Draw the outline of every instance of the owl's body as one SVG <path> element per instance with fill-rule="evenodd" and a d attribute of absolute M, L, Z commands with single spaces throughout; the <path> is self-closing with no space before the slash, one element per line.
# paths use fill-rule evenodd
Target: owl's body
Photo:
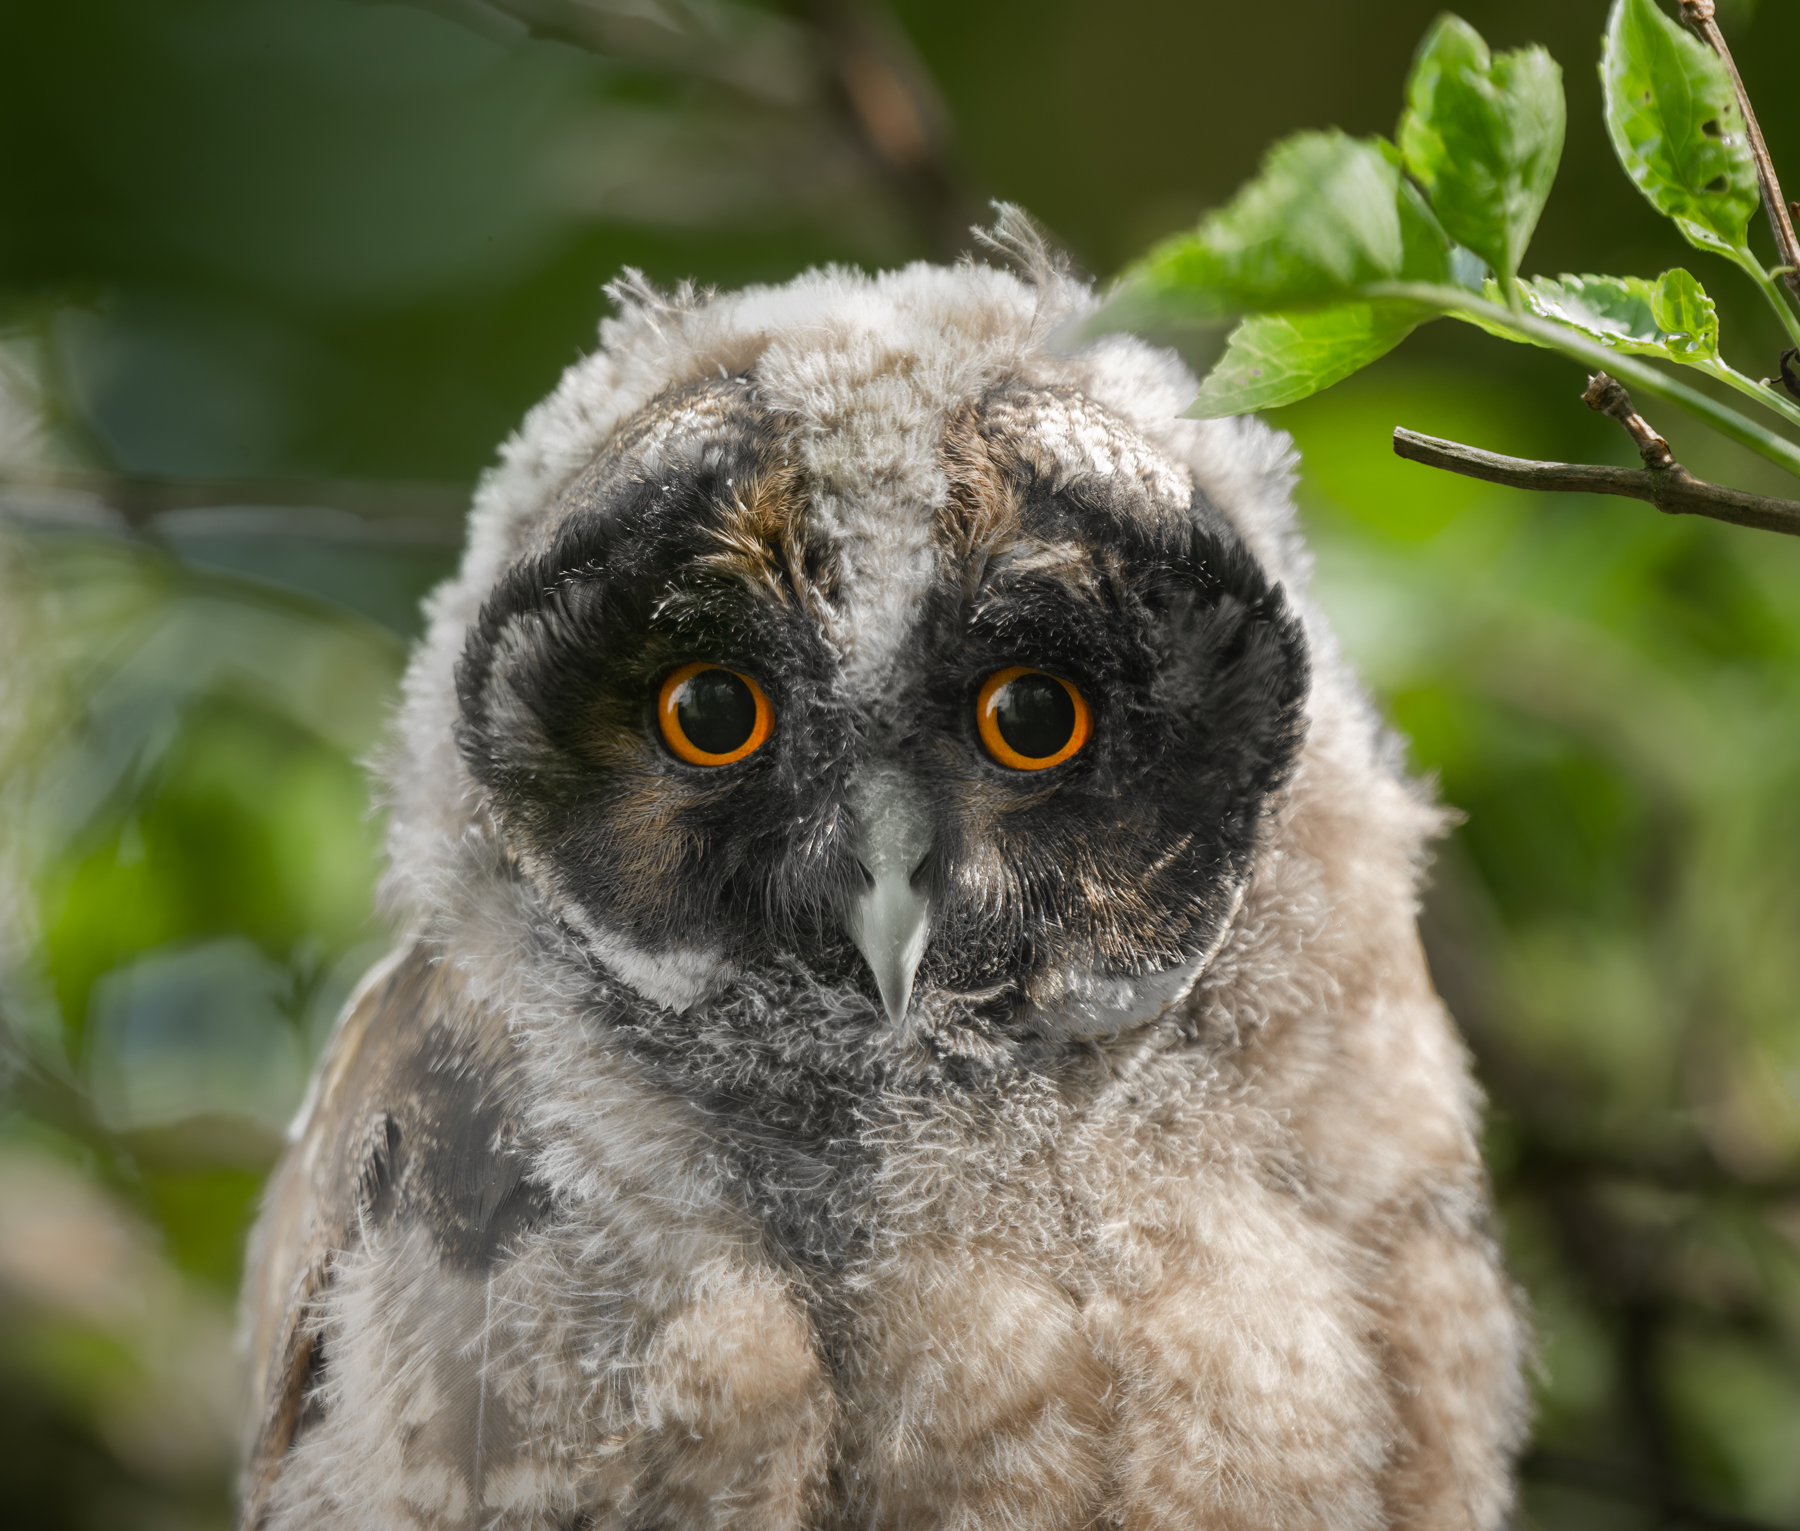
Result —
<path fill-rule="evenodd" d="M 1130 1528 L 1489 1527 L 1503 1520 L 1520 1417 L 1520 1327 L 1492 1245 L 1465 1060 L 1427 977 L 1414 928 L 1415 881 L 1436 814 L 1408 782 L 1305 597 L 1285 442 L 1255 423 L 1178 420 L 1193 384 L 1173 358 L 1124 338 L 1062 356 L 1045 339 L 1087 294 L 1040 260 L 1032 282 L 980 266 L 813 276 L 720 299 L 628 293 L 602 344 L 532 416 L 480 493 L 464 573 L 434 599 L 432 632 L 413 665 L 392 776 L 392 898 L 409 934 L 350 1004 L 271 1194 L 249 1287 L 261 1412 L 245 1524 L 263 1528 Z M 1013 666 L 1063 689 L 1092 730 L 1014 758 L 973 713 Z M 741 755 L 688 748 L 665 721 L 689 669 L 734 675 L 770 709 Z"/>

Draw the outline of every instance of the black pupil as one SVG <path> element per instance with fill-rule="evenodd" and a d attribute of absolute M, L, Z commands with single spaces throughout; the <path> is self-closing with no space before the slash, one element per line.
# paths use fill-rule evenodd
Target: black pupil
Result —
<path fill-rule="evenodd" d="M 730 754 L 748 742 L 756 723 L 756 701 L 748 685 L 737 675 L 725 669 L 710 669 L 696 673 L 681 685 L 677 698 L 677 717 L 681 730 L 689 742 L 701 752 L 718 755 Z"/>
<path fill-rule="evenodd" d="M 1068 743 L 1077 722 L 1074 702 L 1062 684 L 1053 677 L 1040 673 L 1018 676 L 1002 688 L 994 712 L 995 723 L 1006 744 L 1024 758 L 1039 759 L 1055 755 Z"/>

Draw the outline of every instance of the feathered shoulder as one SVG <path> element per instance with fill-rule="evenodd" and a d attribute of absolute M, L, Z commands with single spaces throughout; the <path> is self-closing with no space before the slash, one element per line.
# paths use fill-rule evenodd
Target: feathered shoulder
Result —
<path fill-rule="evenodd" d="M 546 1213 L 546 1195 L 526 1175 L 527 1159 L 520 1139 L 511 1041 L 498 1015 L 470 1000 L 463 978 L 426 943 L 405 945 L 368 975 L 344 1013 L 293 1133 L 293 1141 L 269 1187 L 245 1286 L 246 1318 L 251 1350 L 253 1431 L 241 1526 L 250 1531 L 259 1524 L 282 1458 L 307 1423 L 324 1370 L 320 1331 L 333 1263 L 375 1238 L 424 1229 L 445 1264 L 479 1265 Z"/>

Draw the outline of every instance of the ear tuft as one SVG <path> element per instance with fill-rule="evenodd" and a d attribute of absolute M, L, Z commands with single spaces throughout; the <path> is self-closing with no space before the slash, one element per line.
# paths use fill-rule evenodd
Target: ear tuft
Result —
<path fill-rule="evenodd" d="M 1002 201 L 993 201 L 995 220 L 991 228 L 972 226 L 971 233 L 981 247 L 1001 257 L 1032 285 L 1042 288 L 1054 286 L 1071 278 L 1070 257 L 1053 247 L 1045 230 L 1019 205 Z"/>
<path fill-rule="evenodd" d="M 712 289 L 699 287 L 690 280 L 683 280 L 671 293 L 658 289 L 638 267 L 625 267 L 619 276 L 604 284 L 603 291 L 620 309 L 622 317 L 641 317 L 654 325 L 656 316 L 684 313 L 703 307 L 715 294 Z"/>

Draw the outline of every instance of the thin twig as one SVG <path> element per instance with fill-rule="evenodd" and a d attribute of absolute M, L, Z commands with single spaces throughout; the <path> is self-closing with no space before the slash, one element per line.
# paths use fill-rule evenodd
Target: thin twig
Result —
<path fill-rule="evenodd" d="M 1666 440 L 1638 413 L 1625 386 L 1603 371 L 1591 375 L 1582 401 L 1589 407 L 1619 421 L 1639 450 L 1646 469 L 1632 470 L 1599 465 L 1548 463 L 1508 457 L 1398 428 L 1394 431 L 1394 450 L 1404 458 L 1480 479 L 1538 491 L 1571 491 L 1610 494 L 1641 499 L 1670 514 L 1695 514 L 1755 528 L 1800 535 L 1800 502 L 1769 498 L 1699 481 L 1675 460 Z"/>
<path fill-rule="evenodd" d="M 1800 304 L 1800 244 L 1767 147 L 1745 87 L 1728 46 L 1715 18 L 1715 0 L 1681 0 L 1682 20 L 1713 49 L 1727 69 L 1739 103 L 1756 167 L 1763 204 L 1773 230 L 1780 260 L 1783 282 L 1796 302 Z"/>
<path fill-rule="evenodd" d="M 209 509 L 338 510 L 375 523 L 396 522 L 439 527 L 450 542 L 458 540 L 468 505 L 468 488 L 451 484 L 379 484 L 353 481 L 197 478 L 122 475 L 88 469 L 22 467 L 0 464 L 0 502 L 40 500 L 48 506 L 75 495 L 115 510 L 130 525 L 142 528 L 163 512 Z"/>
<path fill-rule="evenodd" d="M 710 79 L 771 106 L 793 111 L 826 108 L 825 129 L 843 134 L 899 200 L 923 244 L 947 261 L 968 250 L 970 224 L 981 221 L 985 199 L 978 195 L 955 151 L 953 118 L 929 69 L 884 0 L 793 0 L 779 25 L 796 29 L 804 45 L 794 50 L 773 46 L 751 57 L 686 14 L 658 17 L 654 8 L 579 0 L 410 0 L 476 30 L 503 37 L 509 28 L 537 38 L 560 41 L 601 57 L 624 58 L 648 67 Z"/>
<path fill-rule="evenodd" d="M 946 260 L 967 250 L 970 225 L 982 221 L 983 200 L 977 197 L 955 151 L 953 118 L 931 71 L 884 0 L 802 0 L 800 8 L 822 35 L 838 84 L 858 133 L 907 204 L 917 224 Z"/>
<path fill-rule="evenodd" d="M 1693 514 L 1769 531 L 1800 535 L 1800 502 L 1764 497 L 1706 483 L 1674 468 L 1662 471 L 1527 460 L 1488 452 L 1470 446 L 1397 428 L 1393 438 L 1395 454 L 1412 461 L 1494 483 L 1535 491 L 1599 493 L 1640 499 L 1669 514 Z"/>
<path fill-rule="evenodd" d="M 1679 469 L 1667 442 L 1636 410 L 1625 387 L 1603 370 L 1590 376 L 1588 387 L 1582 397 L 1588 407 L 1618 420 L 1633 440 L 1647 469 L 1663 472 Z"/>

